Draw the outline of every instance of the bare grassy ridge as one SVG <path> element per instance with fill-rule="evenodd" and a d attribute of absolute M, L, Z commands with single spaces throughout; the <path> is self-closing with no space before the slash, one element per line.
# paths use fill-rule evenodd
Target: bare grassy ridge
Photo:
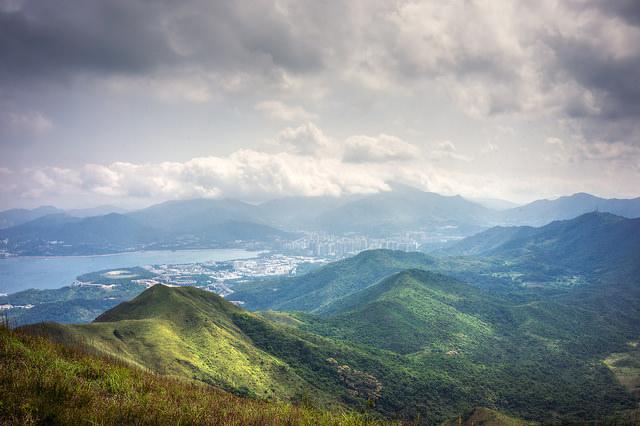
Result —
<path fill-rule="evenodd" d="M 269 403 L 237 397 L 213 387 L 159 375 L 131 367 L 116 360 L 93 355 L 78 347 L 69 347 L 54 343 L 46 338 L 0 327 L 0 424 L 7 425 L 52 424 L 81 425 L 292 425 L 380 425 L 389 423 L 363 415 L 345 412 L 330 412 L 284 403 Z"/>

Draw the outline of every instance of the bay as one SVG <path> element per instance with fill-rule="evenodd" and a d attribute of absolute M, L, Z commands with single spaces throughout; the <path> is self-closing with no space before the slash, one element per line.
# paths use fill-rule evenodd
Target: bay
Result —
<path fill-rule="evenodd" d="M 31 257 L 13 257 L 0 260 L 0 293 L 9 294 L 32 288 L 41 289 L 59 288 L 71 284 L 77 276 L 90 272 L 101 270 L 160 264 L 177 264 L 252 258 L 257 257 L 259 253 L 240 249 L 205 249 L 203 250 L 153 251 L 127 252 L 109 255 L 89 256 Z"/>

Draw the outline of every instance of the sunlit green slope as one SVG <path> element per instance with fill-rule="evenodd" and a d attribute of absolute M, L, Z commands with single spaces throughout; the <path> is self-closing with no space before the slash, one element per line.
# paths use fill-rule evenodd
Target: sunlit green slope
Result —
<path fill-rule="evenodd" d="M 0 327 L 0 425 L 101 425 L 105 426 L 136 425 L 218 425 L 233 426 L 256 425 L 292 425 L 358 426 L 384 424 L 382 421 L 340 410 L 322 411 L 302 405 L 296 406 L 286 403 L 268 403 L 247 398 L 241 398 L 212 387 L 146 372 L 113 359 L 91 354 L 80 348 L 54 344 L 48 339 Z"/>
<path fill-rule="evenodd" d="M 288 399 L 304 393 L 304 389 L 311 387 L 282 361 L 256 347 L 234 322 L 234 314 L 250 315 L 214 294 L 190 287 L 172 288 L 159 285 L 151 288 L 130 302 L 125 302 L 99 316 L 94 323 L 82 325 L 45 325 L 46 331 L 62 340 L 86 341 L 92 347 L 105 354 L 111 355 L 162 374 L 193 378 L 238 392 L 250 394 L 262 398 Z"/>

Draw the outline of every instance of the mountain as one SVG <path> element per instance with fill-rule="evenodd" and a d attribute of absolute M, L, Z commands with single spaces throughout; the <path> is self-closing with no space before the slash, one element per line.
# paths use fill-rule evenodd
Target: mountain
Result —
<path fill-rule="evenodd" d="M 366 383 L 358 393 L 345 386 L 344 379 L 327 359 L 341 351 L 344 357 L 349 357 L 350 349 L 340 349 L 322 338 L 304 335 L 243 310 L 212 293 L 192 287 L 172 288 L 156 284 L 129 302 L 125 302 L 99 316 L 93 323 L 81 325 L 63 325 L 51 323 L 42 325 L 26 326 L 23 330 L 47 335 L 59 341 L 88 345 L 100 354 L 111 356 L 136 366 L 142 366 L 161 374 L 195 379 L 240 394 L 268 400 L 296 400 L 310 394 L 315 402 L 323 406 L 344 407 L 345 403 L 355 406 L 362 406 L 368 397 Z M 369 360 L 370 365 L 375 365 L 375 361 Z"/>
<path fill-rule="evenodd" d="M 187 200 L 169 201 L 127 214 L 129 217 L 139 222 L 164 231 L 168 233 L 193 233 L 213 225 L 218 225 L 229 221 L 246 222 L 256 222 L 255 206 L 232 199 L 193 199 Z"/>
<path fill-rule="evenodd" d="M 360 232 L 381 235 L 391 232 L 425 229 L 456 234 L 468 234 L 474 230 L 479 230 L 492 220 L 492 211 L 480 205 L 467 200 L 459 196 L 448 196 L 422 191 L 408 186 L 395 184 L 390 191 L 367 195 L 320 214 L 315 221 L 317 228 L 330 232 Z"/>
<path fill-rule="evenodd" d="M 270 241 L 281 238 L 291 238 L 292 234 L 268 226 L 256 211 L 256 207 L 240 201 L 229 199 L 196 199 L 180 201 L 170 201 L 128 214 L 127 216 L 140 223 L 144 223 L 156 229 L 169 239 L 179 239 L 190 238 L 202 243 L 212 242 L 227 243 L 237 240 L 250 241 Z"/>
<path fill-rule="evenodd" d="M 519 204 L 506 200 L 494 198 L 467 198 L 471 201 L 478 204 L 490 209 L 500 211 L 514 208 L 519 207 Z"/>
<path fill-rule="evenodd" d="M 211 386 L 194 386 L 193 382 L 163 376 L 127 365 L 111 357 L 105 357 L 90 353 L 82 346 L 56 344 L 49 339 L 0 326 L 0 423 L 7 426 L 31 424 L 98 424 L 108 426 L 117 426 L 129 424 L 166 426 L 181 424 L 216 425 L 259 425 L 270 424 L 338 426 L 345 425 L 382 425 L 388 422 L 340 410 L 322 411 L 310 407 L 308 401 L 304 404 L 272 404 L 251 398 L 241 398 Z"/>
<path fill-rule="evenodd" d="M 412 353 L 430 348 L 462 351 L 466 349 L 465 340 L 474 340 L 476 344 L 494 334 L 493 326 L 474 311 L 485 310 L 496 303 L 490 297 L 481 293 L 474 287 L 441 274 L 415 269 L 409 269 L 392 275 L 361 291 L 338 300 L 325 308 L 324 314 L 330 316 L 329 322 L 333 336 L 352 342 L 357 342 L 402 354 Z"/>
<path fill-rule="evenodd" d="M 325 214 L 351 201 L 360 198 L 356 196 L 339 197 L 321 196 L 315 197 L 288 197 L 265 202 L 257 206 L 257 214 L 261 219 L 274 226 L 283 227 L 287 229 L 300 230 L 309 230 L 318 228 L 317 220 L 318 216 Z"/>
<path fill-rule="evenodd" d="M 444 250 L 445 254 L 491 256 L 524 262 L 533 265 L 554 265 L 576 273 L 598 274 L 603 272 L 614 273 L 630 273 L 640 271 L 640 219 L 627 219 L 610 213 L 588 213 L 571 220 L 556 221 L 538 228 L 526 227 L 496 227 L 467 238 Z"/>
<path fill-rule="evenodd" d="M 512 417 L 498 411 L 486 408 L 478 407 L 465 415 L 443 423 L 439 426 L 534 426 L 538 424 L 537 422 L 531 422 Z"/>
<path fill-rule="evenodd" d="M 151 228 L 139 223 L 128 217 L 120 214 L 113 213 L 103 216 L 98 216 L 86 218 L 77 218 L 62 214 L 48 215 L 14 227 L 0 230 L 0 239 L 6 239 L 8 251 L 26 255 L 106 253 L 128 249 L 153 242 L 157 233 Z"/>
<path fill-rule="evenodd" d="M 540 226 L 556 220 L 571 219 L 589 212 L 605 212 L 629 218 L 635 218 L 640 217 L 640 198 L 628 199 L 605 199 L 584 193 L 577 193 L 570 196 L 565 196 L 552 200 L 538 200 L 531 203 L 504 211 L 498 217 L 501 224 Z"/>
<path fill-rule="evenodd" d="M 23 255 L 39 255 L 98 254 L 139 249 L 156 249 L 199 248 L 253 242 L 269 242 L 279 239 L 292 238 L 293 234 L 253 221 L 255 217 L 250 213 L 254 207 L 237 201 L 229 200 L 191 200 L 165 203 L 127 214 L 111 213 L 99 216 L 77 217 L 62 213 L 44 216 L 17 226 L 0 230 L 0 247 L 10 252 Z"/>
<path fill-rule="evenodd" d="M 112 213 L 124 214 L 128 212 L 128 210 L 123 208 L 118 207 L 109 205 L 103 205 L 95 207 L 74 209 L 69 209 L 64 212 L 71 216 L 85 218 L 83 217 L 99 216 L 106 215 Z"/>
<path fill-rule="evenodd" d="M 303 401 L 310 397 L 317 406 L 363 410 L 371 406 L 381 415 L 391 418 L 417 419 L 426 424 L 436 424 L 478 406 L 497 408 L 521 417 L 551 422 L 597 419 L 621 409 L 633 408 L 633 399 L 599 360 L 622 347 L 615 331 L 620 320 L 610 316 L 593 323 L 593 310 L 575 303 L 527 304 L 503 296 L 487 294 L 482 290 L 437 273 L 410 269 L 395 274 L 333 303 L 333 309 L 322 316 L 284 312 L 250 313 L 215 295 L 195 288 L 154 286 L 130 302 L 120 304 L 88 325 L 37 325 L 21 328 L 20 332 L 41 334 L 70 345 L 83 345 L 90 352 L 109 356 L 127 364 L 141 366 L 161 374 L 199 380 L 240 394 L 262 399 Z"/>
<path fill-rule="evenodd" d="M 369 250 L 352 257 L 331 263 L 301 276 L 279 278 L 236 285 L 230 299 L 243 302 L 245 307 L 253 309 L 295 310 L 320 313 L 332 302 L 369 286 L 388 275 L 410 268 L 428 268 L 434 265 L 433 259 L 419 252 L 409 253 L 387 250 Z"/>
<path fill-rule="evenodd" d="M 51 206 L 43 206 L 30 210 L 28 209 L 12 209 L 0 212 L 0 229 L 16 226 L 39 218 L 47 215 L 63 213 L 63 211 Z"/>

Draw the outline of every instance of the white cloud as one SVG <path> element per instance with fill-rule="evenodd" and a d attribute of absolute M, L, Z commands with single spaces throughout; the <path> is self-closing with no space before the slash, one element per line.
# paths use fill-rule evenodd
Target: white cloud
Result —
<path fill-rule="evenodd" d="M 481 152 L 484 154 L 491 154 L 496 152 L 499 151 L 499 147 L 497 144 L 490 142 L 489 142 L 482 148 Z"/>
<path fill-rule="evenodd" d="M 287 153 L 308 156 L 316 156 L 330 154 L 334 152 L 336 148 L 335 143 L 318 128 L 315 124 L 309 122 L 297 127 L 287 127 L 278 134 L 274 140 L 270 141 L 271 145 L 276 148 Z"/>
<path fill-rule="evenodd" d="M 373 162 L 402 161 L 415 160 L 419 155 L 419 151 L 415 146 L 403 141 L 397 137 L 384 134 L 374 137 L 363 135 L 357 135 L 347 138 L 344 143 L 344 152 L 343 159 L 348 162 L 360 163 Z"/>
<path fill-rule="evenodd" d="M 427 157 L 432 160 L 455 160 L 467 162 L 473 160 L 469 157 L 459 153 L 455 145 L 450 141 L 446 140 L 435 143 L 431 150 L 427 153 Z"/>
<path fill-rule="evenodd" d="M 255 105 L 255 109 L 267 117 L 271 119 L 286 121 L 308 121 L 314 119 L 316 116 L 310 113 L 300 106 L 290 106 L 276 100 L 261 101 Z"/>
<path fill-rule="evenodd" d="M 45 168 L 27 171 L 24 177 L 30 179 L 23 184 L 21 198 L 39 198 L 60 194 L 86 194 L 124 199 L 138 198 L 152 200 L 176 199 L 199 197 L 230 197 L 253 201 L 269 199 L 280 196 L 299 195 L 309 196 L 322 195 L 338 196 L 347 194 L 376 192 L 389 189 L 382 176 L 363 167 L 343 163 L 337 159 L 322 159 L 285 153 L 272 154 L 250 150 L 240 150 L 227 157 L 198 157 L 185 162 L 166 162 L 154 164 L 137 164 L 118 162 L 108 165 L 86 165 L 78 170 L 55 168 Z"/>

